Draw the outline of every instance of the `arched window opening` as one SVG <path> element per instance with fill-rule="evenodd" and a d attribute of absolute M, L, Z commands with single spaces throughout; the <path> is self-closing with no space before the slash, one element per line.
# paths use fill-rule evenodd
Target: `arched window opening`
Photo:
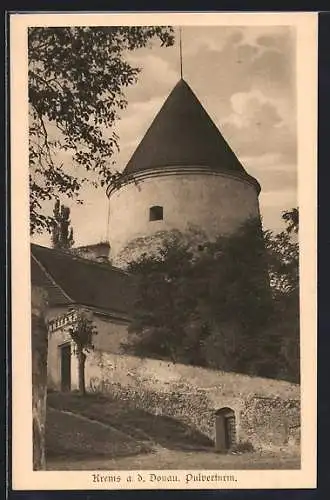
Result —
<path fill-rule="evenodd" d="M 229 451 L 236 443 L 236 420 L 234 411 L 230 408 L 226 407 L 217 411 L 215 415 L 216 419 L 216 438 L 215 443 L 217 451 L 224 452 Z"/>
<path fill-rule="evenodd" d="M 152 221 L 163 220 L 163 207 L 161 206 L 151 206 L 149 212 L 149 220 Z"/>

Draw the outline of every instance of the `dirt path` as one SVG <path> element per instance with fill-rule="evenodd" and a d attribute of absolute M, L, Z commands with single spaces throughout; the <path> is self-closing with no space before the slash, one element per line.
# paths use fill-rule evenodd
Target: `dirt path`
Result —
<path fill-rule="evenodd" d="M 125 432 L 119 429 L 118 426 L 113 426 L 107 423 L 102 422 L 93 418 L 87 417 L 78 413 L 65 410 L 58 410 L 51 408 L 48 410 L 59 415 L 67 415 L 75 419 L 95 425 L 116 433 L 118 435 L 123 436 L 124 440 L 140 444 L 146 443 L 150 446 L 155 450 L 164 450 L 165 448 L 158 443 L 154 441 L 154 439 L 143 430 L 139 429 L 140 439 L 137 439 L 128 432 Z"/>
<path fill-rule="evenodd" d="M 300 461 L 299 457 L 287 454 L 280 457 L 277 455 L 269 453 L 248 453 L 240 455 L 222 455 L 211 451 L 207 452 L 170 450 L 162 448 L 157 448 L 153 453 L 136 455 L 132 457 L 122 457 L 106 460 L 108 459 L 95 460 L 91 459 L 85 460 L 67 460 L 49 461 L 47 466 L 48 470 L 158 470 L 163 469 L 172 470 L 188 469 L 219 470 L 268 469 L 300 469 Z"/>
<path fill-rule="evenodd" d="M 81 414 L 81 408 L 76 406 L 81 403 L 80 398 L 76 404 L 71 404 L 73 412 L 70 407 L 58 409 L 48 408 L 48 432 L 47 436 L 48 450 L 47 470 L 54 470 L 167 470 L 217 470 L 270 469 L 300 469 L 300 458 L 291 452 L 256 452 L 240 454 L 220 454 L 215 452 L 214 447 L 201 446 L 200 436 L 183 440 L 182 431 L 178 433 L 177 423 L 161 419 L 156 421 L 154 416 L 135 411 L 132 415 L 115 403 L 105 405 L 103 400 L 95 409 L 91 399 L 87 408 L 82 408 L 87 414 Z M 102 410 L 102 421 L 98 420 Z"/>
<path fill-rule="evenodd" d="M 153 448 L 147 441 L 138 440 L 124 432 L 109 425 L 87 417 L 67 411 L 56 410 L 48 408 L 47 414 L 46 431 L 46 455 L 50 461 L 76 461 L 94 459 L 98 457 L 110 459 L 126 456 L 139 455 L 145 453 L 151 452 Z"/>
<path fill-rule="evenodd" d="M 98 420 L 87 417 L 83 415 L 71 412 L 72 411 L 62 410 L 60 411 L 52 409 L 52 411 L 67 415 L 85 422 L 88 422 L 92 424 L 95 424 L 106 429 L 108 429 L 115 432 L 119 435 L 122 435 L 127 440 L 137 442 L 139 441 L 128 434 L 122 431 L 116 427 L 104 423 Z M 145 440 L 149 442 L 150 442 L 152 441 L 151 437 L 144 433 L 146 438 Z"/>

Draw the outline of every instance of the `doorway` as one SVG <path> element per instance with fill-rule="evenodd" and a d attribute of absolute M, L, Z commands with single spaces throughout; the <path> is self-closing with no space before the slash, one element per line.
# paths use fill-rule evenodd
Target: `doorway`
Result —
<path fill-rule="evenodd" d="M 222 452 L 226 452 L 230 450 L 236 443 L 236 423 L 235 414 L 233 410 L 227 407 L 219 410 L 215 413 L 216 419 L 216 441 L 215 439 L 216 450 Z"/>
<path fill-rule="evenodd" d="M 71 391 L 71 345 L 72 344 L 68 343 L 60 346 L 60 353 L 61 373 L 61 391 L 66 392 Z"/>

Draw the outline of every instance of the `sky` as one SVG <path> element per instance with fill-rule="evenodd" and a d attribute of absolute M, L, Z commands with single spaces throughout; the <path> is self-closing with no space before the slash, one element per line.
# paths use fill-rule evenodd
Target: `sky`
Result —
<path fill-rule="evenodd" d="M 185 26 L 182 30 L 183 76 L 219 129 L 249 174 L 255 177 L 261 185 L 259 200 L 264 229 L 282 230 L 281 211 L 297 206 L 297 164 L 295 50 L 295 28 L 287 26 L 193 26 Z M 174 86 L 180 78 L 180 56 L 177 36 L 175 45 L 168 48 L 160 47 L 156 40 L 150 47 L 129 53 L 128 58 L 131 63 L 141 68 L 138 83 L 126 90 L 128 104 L 115 128 L 120 140 L 120 152 L 113 158 L 116 162 L 116 169 L 123 170 L 147 129 Z M 76 246 L 94 243 L 105 239 L 107 234 L 108 201 L 103 189 L 90 186 L 82 189 L 80 198 L 84 201 L 83 206 L 66 199 L 62 200 L 71 208 L 71 218 Z M 48 234 L 34 236 L 33 241 L 38 244 L 50 246 L 50 239 Z"/>

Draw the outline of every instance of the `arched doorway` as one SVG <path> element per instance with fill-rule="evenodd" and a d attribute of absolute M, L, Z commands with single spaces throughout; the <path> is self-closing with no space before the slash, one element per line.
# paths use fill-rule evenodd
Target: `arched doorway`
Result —
<path fill-rule="evenodd" d="M 216 450 L 221 452 L 225 452 L 231 449 L 236 443 L 236 425 L 235 412 L 230 408 L 226 407 L 218 410 L 215 415 L 216 419 L 215 421 L 216 429 L 216 438 L 215 440 Z"/>

